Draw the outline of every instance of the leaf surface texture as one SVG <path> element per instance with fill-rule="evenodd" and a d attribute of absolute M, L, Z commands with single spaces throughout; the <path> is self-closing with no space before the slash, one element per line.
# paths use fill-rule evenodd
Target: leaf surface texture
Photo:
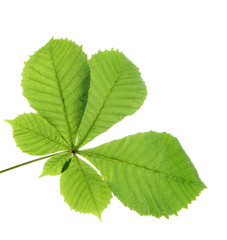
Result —
<path fill-rule="evenodd" d="M 52 153 L 63 150 L 69 149 L 68 143 L 64 140 L 57 130 L 51 125 L 43 118 L 37 114 L 33 113 L 23 114 L 19 116 L 13 120 L 7 120 L 8 123 L 10 123 L 13 129 L 13 134 L 17 145 L 22 151 L 31 155 L 43 155 Z"/>
<path fill-rule="evenodd" d="M 74 146 L 78 127 L 81 121 L 86 103 L 89 86 L 89 68 L 86 55 L 82 50 L 82 48 L 71 41 L 61 39 L 57 40 L 51 39 L 47 44 L 33 55 L 30 58 L 26 63 L 22 74 L 23 78 L 22 82 L 23 92 L 24 95 L 28 100 L 31 106 L 42 116 L 58 130 L 70 146 Z"/>
<path fill-rule="evenodd" d="M 123 204 L 143 215 L 152 215 L 158 217 L 164 216 L 167 217 L 178 212 L 181 208 L 185 207 L 198 196 L 201 191 L 206 187 L 200 179 L 196 170 L 177 139 L 166 133 L 158 133 L 152 132 L 140 133 L 126 137 L 122 139 L 107 143 L 95 148 L 81 151 L 78 153 L 87 158 L 101 173 L 115 195 L 121 200 Z"/>
<path fill-rule="evenodd" d="M 48 159 L 44 165 L 43 170 L 43 171 L 40 177 L 43 176 L 48 176 L 46 175 L 54 176 L 59 175 L 61 174 L 65 164 L 72 158 L 70 153 L 68 152 L 62 152 L 64 153 L 59 153 L 59 154 L 52 157 Z"/>
<path fill-rule="evenodd" d="M 83 213 L 91 213 L 97 216 L 101 221 L 101 215 L 102 211 L 106 208 L 109 203 L 112 196 L 111 192 L 107 185 L 103 180 L 99 174 L 89 165 L 76 156 L 74 156 L 71 161 L 69 166 L 67 170 L 62 173 L 60 181 L 60 185 L 61 193 L 64 197 L 65 202 L 70 206 L 70 208 Z"/>
<path fill-rule="evenodd" d="M 107 130 L 116 123 L 123 119 L 126 116 L 135 113 L 142 105 L 146 96 L 146 87 L 141 77 L 141 75 L 137 67 L 128 59 L 120 51 L 110 51 L 100 52 L 92 56 L 92 57 L 89 61 L 91 76 L 91 80 L 88 101 L 83 118 L 78 131 L 78 140 L 77 144 L 78 148 L 81 147 L 99 135 Z"/>

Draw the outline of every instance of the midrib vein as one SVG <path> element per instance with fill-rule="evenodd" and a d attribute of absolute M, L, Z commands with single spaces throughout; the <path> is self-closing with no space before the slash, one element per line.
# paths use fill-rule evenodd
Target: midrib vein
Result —
<path fill-rule="evenodd" d="M 152 174 L 157 174 L 165 177 L 173 179 L 177 181 L 180 180 L 178 181 L 186 182 L 192 184 L 203 185 L 203 183 L 196 182 L 179 177 L 177 177 L 170 175 L 166 174 L 156 170 L 150 169 L 146 167 L 131 163 L 117 159 L 110 157 L 108 157 L 101 155 L 96 154 L 88 153 L 84 151 L 78 151 L 78 155 L 79 154 L 83 156 L 83 154 L 89 156 L 105 159 L 119 163 L 131 166 L 131 167 L 135 167 L 154 173 Z"/>
<path fill-rule="evenodd" d="M 79 149 L 83 143 L 85 139 L 86 139 L 88 135 L 95 123 L 97 119 L 105 105 L 109 96 L 111 93 L 115 85 L 119 79 L 122 73 L 124 72 L 127 65 L 127 64 L 126 62 L 123 68 L 118 75 L 114 82 L 112 87 L 111 87 L 109 92 L 106 96 L 103 102 L 103 103 L 100 108 L 97 114 L 90 127 L 85 135 L 82 139 L 77 147 Z"/>
<path fill-rule="evenodd" d="M 18 124 L 16 125 L 23 129 L 25 129 L 31 132 L 41 136 L 45 138 L 50 140 L 51 141 L 52 141 L 58 145 L 65 147 L 66 149 L 70 149 L 69 148 L 68 146 L 61 143 L 51 138 L 46 135 L 43 134 L 39 132 L 37 132 L 28 127 L 23 126 L 23 125 Z"/>
<path fill-rule="evenodd" d="M 65 121 L 66 119 L 66 124 L 67 128 L 70 141 L 71 145 L 71 147 L 74 147 L 73 139 L 72 138 L 71 129 L 69 123 L 68 117 L 66 109 L 65 102 L 64 100 L 62 91 L 59 78 L 58 77 L 55 65 L 52 50 L 53 52 L 52 46 L 51 44 L 50 49 L 50 53 L 53 65 L 53 67 L 55 75 L 57 82 L 59 93 L 62 105 L 64 115 Z"/>
<path fill-rule="evenodd" d="M 85 173 L 84 172 L 84 171 L 80 163 L 79 164 L 79 160 L 78 157 L 75 157 L 80 169 L 85 180 L 87 184 L 90 191 L 92 197 L 94 201 L 96 210 L 97 210 L 97 214 L 99 212 L 97 204 L 92 190 L 91 189 L 91 188 Z"/>

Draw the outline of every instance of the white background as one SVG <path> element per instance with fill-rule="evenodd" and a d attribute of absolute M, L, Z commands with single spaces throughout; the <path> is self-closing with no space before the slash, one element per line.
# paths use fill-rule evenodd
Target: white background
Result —
<path fill-rule="evenodd" d="M 15 145 L 10 126 L 2 119 L 13 119 L 20 113 L 33 111 L 29 106 L 27 101 L 22 95 L 22 89 L 20 85 L 23 62 L 52 37 L 67 37 L 82 45 L 89 57 L 100 49 L 119 49 L 139 67 L 148 89 L 148 96 L 142 108 L 135 114 L 125 119 L 86 146 L 90 147 L 137 132 L 150 130 L 165 131 L 177 136 L 199 172 L 201 178 L 208 187 L 188 208 L 180 211 L 178 217 L 172 215 L 169 220 L 164 218 L 142 217 L 125 207 L 115 198 L 103 213 L 101 223 L 95 216 L 72 212 L 59 193 L 59 177 L 46 177 L 39 179 L 44 160 L 0 175 L 0 236 L 1 240 L 16 239 L 32 240 L 41 239 L 149 239 L 227 239 L 226 227 L 227 201 L 227 153 L 227 114 L 227 84 L 227 6 L 226 1 L 177 0 L 165 1 L 115 1 L 81 1 L 24 1 L 1 1 L 0 6 L 0 120 L 0 170 L 35 158 L 22 152 Z"/>

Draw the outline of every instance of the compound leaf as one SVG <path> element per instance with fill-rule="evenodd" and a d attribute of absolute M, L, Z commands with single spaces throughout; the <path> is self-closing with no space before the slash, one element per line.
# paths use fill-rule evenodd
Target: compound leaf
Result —
<path fill-rule="evenodd" d="M 66 141 L 72 146 L 74 147 L 77 130 L 83 114 L 87 99 L 87 94 L 89 87 L 89 68 L 86 54 L 82 51 L 82 47 L 77 45 L 72 41 L 60 39 L 58 40 L 51 39 L 46 45 L 35 53 L 26 63 L 22 74 L 23 78 L 22 80 L 23 94 L 28 100 L 30 104 L 35 110 L 58 130 Z"/>
<path fill-rule="evenodd" d="M 100 52 L 92 56 L 92 57 L 89 61 L 91 76 L 91 80 L 87 105 L 78 131 L 78 135 L 77 148 L 81 147 L 99 135 L 107 130 L 116 123 L 123 119 L 126 116 L 135 113 L 142 105 L 146 96 L 146 87 L 142 79 L 138 69 L 130 60 L 126 58 L 124 54 L 118 51 L 112 51 Z"/>
<path fill-rule="evenodd" d="M 113 192 L 120 200 L 126 206 L 142 215 L 152 215 L 158 217 L 175 214 L 197 197 L 206 186 L 201 180 L 194 166 L 176 138 L 166 133 L 157 133 L 152 131 L 144 133 L 140 133 L 107 143 L 95 148 L 80 151 L 81 147 L 108 129 L 128 115 L 135 113 L 142 105 L 147 94 L 145 85 L 138 68 L 121 52 L 112 50 L 96 53 L 88 62 L 87 57 L 82 48 L 71 41 L 61 39 L 57 40 L 51 39 L 46 45 L 35 53 L 25 64 L 22 81 L 23 93 L 37 113 L 19 115 L 15 120 L 7 120 L 13 128 L 13 132 L 16 143 L 21 150 L 31 155 L 44 155 L 57 152 L 58 153 L 46 156 L 0 171 L 1 173 L 38 161 L 49 158 L 43 168 L 41 176 L 52 175 L 61 175 L 60 182 L 60 189 L 65 201 L 69 204 L 70 208 L 83 213 L 91 213 L 95 215 L 101 220 L 101 214 L 110 202 Z M 102 176 L 91 166 L 79 158 L 77 154 L 87 158 L 100 172 Z"/>
<path fill-rule="evenodd" d="M 59 153 L 59 154 L 52 157 L 48 159 L 44 165 L 43 170 L 43 171 L 40 177 L 50 175 L 50 176 L 54 176 L 58 175 L 62 173 L 63 168 L 68 161 L 72 158 L 70 153 L 68 152 L 62 152 L 64 153 Z"/>
<path fill-rule="evenodd" d="M 69 204 L 70 208 L 83 213 L 91 213 L 97 216 L 101 221 L 101 213 L 107 206 L 110 202 L 112 195 L 110 190 L 99 174 L 90 166 L 86 163 L 76 156 L 74 156 L 71 161 L 68 169 L 63 172 L 60 179 L 60 187 L 61 193 L 64 197 L 65 202 Z"/>
<path fill-rule="evenodd" d="M 5 120 L 10 123 L 13 129 L 13 134 L 17 145 L 22 151 L 31 155 L 41 155 L 53 153 L 58 151 L 65 150 L 70 148 L 68 144 L 62 137 L 56 129 L 51 125 L 43 118 L 39 115 L 34 113 L 27 114 L 23 114 L 19 116 L 13 120 Z"/>
<path fill-rule="evenodd" d="M 166 133 L 158 133 L 150 131 L 146 133 L 140 133 L 126 137 L 122 139 L 107 143 L 92 149 L 79 151 L 79 154 L 85 157 L 99 170 L 112 191 L 120 200 L 123 204 L 143 215 L 152 215 L 158 217 L 164 216 L 167 217 L 172 214 L 176 214 L 181 208 L 185 207 L 198 196 L 201 191 L 206 187 L 200 179 L 196 170 L 177 139 Z"/>

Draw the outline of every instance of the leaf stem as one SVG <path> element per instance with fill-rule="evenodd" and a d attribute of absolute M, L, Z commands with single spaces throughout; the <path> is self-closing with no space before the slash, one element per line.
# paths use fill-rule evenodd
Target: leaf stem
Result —
<path fill-rule="evenodd" d="M 39 161 L 53 156 L 59 154 L 63 152 L 59 152 L 57 153 L 46 156 L 36 159 L 26 162 L 22 163 L 23 164 L 16 165 L 14 166 L 0 171 L 0 174 L 14 169 L 21 167 L 25 165 L 27 165 L 31 163 Z"/>

